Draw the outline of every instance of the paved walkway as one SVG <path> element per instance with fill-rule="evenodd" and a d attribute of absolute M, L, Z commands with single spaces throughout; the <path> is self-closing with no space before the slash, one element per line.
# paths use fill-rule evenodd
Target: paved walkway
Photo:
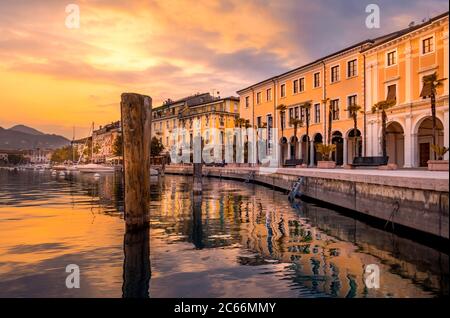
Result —
<path fill-rule="evenodd" d="M 350 181 L 376 184 L 403 187 L 415 189 L 431 190 L 449 192 L 449 173 L 445 171 L 432 171 L 417 169 L 386 170 L 370 169 L 344 169 L 340 168 L 332 169 L 304 168 L 276 168 L 254 167 L 237 167 L 225 166 L 224 168 L 214 167 L 204 167 L 204 170 L 221 170 L 233 173 L 241 173 L 245 176 L 250 171 L 257 171 L 262 174 L 279 174 L 295 176 L 301 176 L 343 180 Z M 170 165 L 166 167 L 181 168 L 188 168 L 189 166 Z"/>

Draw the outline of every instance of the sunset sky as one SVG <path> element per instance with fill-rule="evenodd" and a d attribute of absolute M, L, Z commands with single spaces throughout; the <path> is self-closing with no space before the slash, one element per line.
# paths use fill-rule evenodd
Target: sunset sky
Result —
<path fill-rule="evenodd" d="M 219 1 L 205 0 L 180 1 L 174 0 L 132 1 L 70 1 L 52 0 L 44 1 L 0 0 L 0 126 L 6 128 L 16 124 L 24 124 L 48 133 L 58 133 L 72 139 L 72 127 L 76 126 L 76 138 L 85 136 L 92 121 L 100 125 L 119 119 L 120 94 L 125 91 L 143 93 L 152 97 L 154 107 L 167 98 L 175 99 L 198 92 L 220 91 L 221 96 L 236 95 L 237 90 L 276 74 L 301 65 L 351 44 L 405 27 L 412 21 L 418 22 L 449 10 L 447 0 L 400 0 L 396 1 L 334 0 L 305 1 L 297 0 L 223 0 Z M 370 3 L 377 3 L 381 9 L 381 29 L 367 29 L 365 25 L 365 6 Z M 79 29 L 70 29 L 65 26 L 66 13 L 65 8 L 70 2 L 79 5 L 81 21 Z"/>

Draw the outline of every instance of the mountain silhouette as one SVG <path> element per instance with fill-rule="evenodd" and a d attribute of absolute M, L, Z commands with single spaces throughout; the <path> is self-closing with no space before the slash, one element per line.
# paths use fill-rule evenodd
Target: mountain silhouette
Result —
<path fill-rule="evenodd" d="M 7 129 L 0 127 L 0 149 L 11 150 L 30 150 L 39 148 L 42 149 L 56 149 L 70 144 L 70 141 L 66 138 L 62 136 L 53 134 L 45 134 L 33 128 L 22 125 L 17 125 Z"/>

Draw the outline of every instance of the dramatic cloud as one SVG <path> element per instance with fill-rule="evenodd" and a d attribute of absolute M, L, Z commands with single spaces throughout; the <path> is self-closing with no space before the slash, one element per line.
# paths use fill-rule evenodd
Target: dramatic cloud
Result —
<path fill-rule="evenodd" d="M 80 137 L 87 132 L 92 120 L 99 125 L 119 118 L 119 95 L 124 91 L 134 91 L 151 95 L 156 106 L 169 97 L 173 99 L 197 92 L 220 91 L 222 96 L 235 94 L 236 90 L 333 52 L 353 43 L 406 27 L 412 20 L 417 22 L 448 10 L 448 3 L 443 0 L 418 1 L 413 0 L 377 1 L 381 9 L 381 28 L 369 30 L 365 26 L 365 6 L 374 1 L 348 0 L 319 0 L 315 1 L 287 0 L 216 0 L 138 0 L 134 1 L 82 0 L 75 2 L 80 6 L 81 21 L 79 29 L 68 29 L 65 25 L 67 3 L 59 0 L 35 1 L 16 0 L 12 1 L 0 0 L 0 100 L 1 106 L 0 127 L 22 122 L 48 132 L 51 128 L 71 138 L 73 125 Z"/>

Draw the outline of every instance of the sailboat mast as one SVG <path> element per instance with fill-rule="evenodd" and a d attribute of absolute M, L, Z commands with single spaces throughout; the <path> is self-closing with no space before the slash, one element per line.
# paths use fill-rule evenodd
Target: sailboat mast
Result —
<path fill-rule="evenodd" d="M 92 127 L 91 142 L 91 162 L 94 163 L 93 156 L 94 142 L 93 138 L 94 134 L 94 122 L 92 122 Z"/>

